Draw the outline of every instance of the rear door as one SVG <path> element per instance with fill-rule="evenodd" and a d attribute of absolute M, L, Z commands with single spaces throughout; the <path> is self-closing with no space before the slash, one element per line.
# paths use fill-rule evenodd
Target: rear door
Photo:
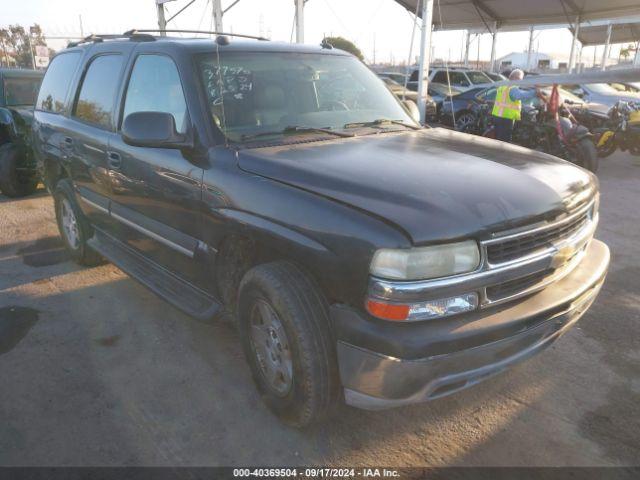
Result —
<path fill-rule="evenodd" d="M 70 138 L 71 121 L 67 118 L 70 90 L 83 56 L 83 51 L 78 49 L 56 55 L 49 66 L 39 91 L 35 106 L 33 132 L 35 136 L 36 155 L 47 165 L 61 165 L 68 169 L 71 160 L 72 148 L 72 140 L 65 141 L 66 137 Z M 48 185 L 49 188 L 55 188 L 55 185 Z"/>
<path fill-rule="evenodd" d="M 120 161 L 118 165 L 110 164 L 113 194 L 111 209 L 113 218 L 119 221 L 119 235 L 131 246 L 152 260 L 195 284 L 200 284 L 202 269 L 195 258 L 199 246 L 200 228 L 201 189 L 203 169 L 190 161 L 189 153 L 176 149 L 134 147 L 125 143 L 118 131 L 109 142 L 109 154 Z M 186 133 L 191 127 L 181 77 L 173 58 L 163 53 L 139 53 L 133 61 L 122 99 L 122 110 L 120 124 L 128 114 L 143 111 L 165 112 L 173 115 L 178 133 Z"/>
<path fill-rule="evenodd" d="M 101 51 L 97 49 L 86 64 L 74 100 L 71 113 L 73 127 L 63 138 L 71 153 L 71 167 L 73 180 L 80 198 L 82 207 L 92 223 L 108 229 L 113 223 L 108 214 L 111 192 L 109 169 L 111 159 L 108 154 L 109 139 L 115 129 L 114 113 L 118 88 L 122 79 L 122 75 L 127 58 L 126 51 Z"/>

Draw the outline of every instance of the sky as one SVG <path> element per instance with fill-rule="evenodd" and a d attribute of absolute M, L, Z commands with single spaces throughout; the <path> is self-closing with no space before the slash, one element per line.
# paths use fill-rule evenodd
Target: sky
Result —
<path fill-rule="evenodd" d="M 305 9 L 305 43 L 319 43 L 325 35 L 340 35 L 356 43 L 369 62 L 375 61 L 399 63 L 408 61 L 413 23 L 412 15 L 392 0 L 308 0 Z M 48 37 L 80 36 L 80 15 L 83 33 L 120 33 L 132 28 L 157 28 L 155 0 L 1 0 L 0 28 L 17 23 L 24 26 L 39 23 Z M 224 17 L 224 30 L 233 32 L 266 36 L 274 40 L 289 41 L 293 38 L 294 0 L 240 0 Z M 166 28 L 198 29 L 207 30 L 211 27 L 211 3 L 206 0 L 197 0 L 169 24 Z M 464 31 L 433 32 L 434 58 L 460 61 L 464 47 Z M 546 53 L 569 55 L 572 35 L 565 29 L 538 31 L 533 49 Z M 497 57 L 516 51 L 526 51 L 528 44 L 528 32 L 511 32 L 498 35 Z M 487 33 L 471 44 L 470 61 L 475 61 L 479 54 L 480 60 L 489 60 L 491 47 L 491 37 Z M 190 1 L 175 0 L 166 4 L 167 19 Z M 594 47 L 584 47 L 583 60 L 590 62 L 593 58 Z M 55 49 L 63 47 L 67 41 L 50 39 L 49 44 Z M 617 58 L 620 46 L 613 46 L 610 57 Z M 227 8 L 235 0 L 223 0 L 223 8 Z M 597 61 L 600 62 L 603 46 L 597 49 Z M 414 49 L 418 46 L 419 32 L 416 29 Z"/>

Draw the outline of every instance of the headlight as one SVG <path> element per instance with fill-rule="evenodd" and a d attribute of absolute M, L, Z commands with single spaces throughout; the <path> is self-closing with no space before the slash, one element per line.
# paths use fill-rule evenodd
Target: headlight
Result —
<path fill-rule="evenodd" d="M 450 276 L 473 271 L 480 265 L 480 253 L 477 243 L 471 240 L 461 242 L 408 249 L 380 249 L 374 255 L 370 268 L 370 273 L 377 277 L 398 280 L 419 280 Z"/>

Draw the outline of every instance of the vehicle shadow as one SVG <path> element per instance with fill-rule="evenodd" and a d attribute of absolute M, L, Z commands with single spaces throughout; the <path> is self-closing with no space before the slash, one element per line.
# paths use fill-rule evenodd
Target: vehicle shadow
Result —
<path fill-rule="evenodd" d="M 0 417 L 6 427 L 0 434 L 0 445 L 14 445 L 0 453 L 0 464 L 149 465 L 389 465 L 398 466 L 433 465 L 504 464 L 580 464 L 600 456 L 596 445 L 581 436 L 580 421 L 606 397 L 605 380 L 595 389 L 593 378 L 617 378 L 598 361 L 598 346 L 582 345 L 585 336 L 574 330 L 544 354 L 512 370 L 464 392 L 424 404 L 373 413 L 343 406 L 327 422 L 301 431 L 284 425 L 263 405 L 253 383 L 241 349 L 237 331 L 228 322 L 203 323 L 185 316 L 113 267 L 66 272 L 45 283 L 36 282 L 2 294 L 2 305 L 38 310 L 40 319 L 17 345 L 2 357 L 0 403 L 9 407 Z"/>

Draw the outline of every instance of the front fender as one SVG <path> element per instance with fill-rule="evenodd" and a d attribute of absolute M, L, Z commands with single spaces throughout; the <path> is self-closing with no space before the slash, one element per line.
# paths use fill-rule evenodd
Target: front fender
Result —
<path fill-rule="evenodd" d="M 18 137 L 18 133 L 16 125 L 14 119 L 13 115 L 9 109 L 0 106 L 0 143 L 9 142 L 7 141 L 15 142 Z"/>

